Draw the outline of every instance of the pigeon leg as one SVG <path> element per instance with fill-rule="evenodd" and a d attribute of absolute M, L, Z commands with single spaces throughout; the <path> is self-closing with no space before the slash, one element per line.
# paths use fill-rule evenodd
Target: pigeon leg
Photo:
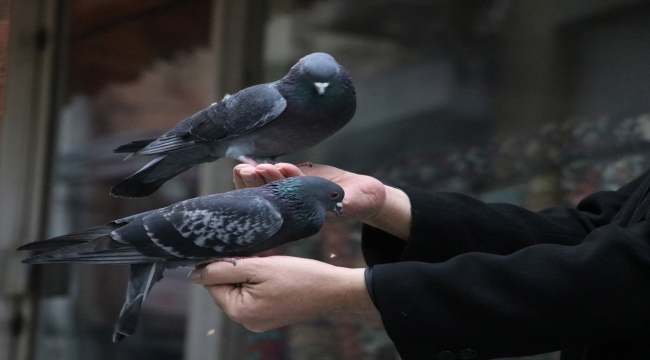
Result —
<path fill-rule="evenodd" d="M 306 166 L 310 168 L 314 167 L 313 166 L 313 163 L 310 161 L 306 161 L 308 160 L 297 163 L 293 164 L 297 167 L 302 167 Z"/>
<path fill-rule="evenodd" d="M 248 164 L 254 166 L 256 166 L 260 163 L 247 156 L 241 156 L 237 158 L 237 159 L 243 163 Z M 313 163 L 310 161 L 304 161 L 293 164 L 296 165 L 294 166 L 301 167 L 308 166 L 309 168 L 313 167 Z M 274 164 L 279 163 L 273 159 L 275 158 L 273 158 L 262 161 L 261 163 L 272 164 Z"/>
<path fill-rule="evenodd" d="M 236 262 L 237 260 L 249 258 L 254 258 L 258 256 L 233 256 L 235 257 L 230 257 L 213 259 L 211 262 L 219 262 L 217 261 L 229 262 L 233 264 L 233 266 L 236 266 L 237 263 Z"/>
<path fill-rule="evenodd" d="M 243 163 L 248 164 L 253 166 L 257 166 L 258 164 L 258 162 L 249 157 L 245 156 L 239 156 L 237 159 Z"/>
<path fill-rule="evenodd" d="M 234 257 L 214 258 L 209 260 L 205 262 L 195 266 L 195 270 L 201 269 L 214 262 L 228 262 L 233 264 L 233 266 L 236 266 L 236 261 L 242 259 L 251 258 L 255 258 L 258 256 L 232 256 Z"/>
<path fill-rule="evenodd" d="M 135 332 L 138 321 L 141 308 L 144 301 L 152 286 L 163 277 L 164 266 L 163 262 L 157 262 L 146 264 L 137 264 L 131 265 L 130 277 L 127 289 L 125 302 L 115 326 L 115 330 L 113 336 L 113 342 L 115 343 L 121 340 L 126 336 L 132 335 Z"/>

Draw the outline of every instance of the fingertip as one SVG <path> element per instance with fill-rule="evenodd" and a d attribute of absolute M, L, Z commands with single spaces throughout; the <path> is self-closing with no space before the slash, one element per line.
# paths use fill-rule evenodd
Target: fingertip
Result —
<path fill-rule="evenodd" d="M 276 163 L 275 167 L 283 176 L 287 177 L 291 177 L 302 176 L 304 175 L 302 171 L 299 168 L 292 164 L 288 163 Z"/>
<path fill-rule="evenodd" d="M 192 270 L 188 275 L 188 280 L 195 283 L 199 283 L 201 278 L 201 276 L 203 269 L 194 269 L 196 270 Z"/>
<path fill-rule="evenodd" d="M 276 167 L 272 164 L 264 163 L 263 164 L 259 164 L 256 168 L 259 172 L 259 170 L 263 170 L 268 171 L 275 168 Z"/>
<path fill-rule="evenodd" d="M 239 163 L 241 164 L 237 164 L 234 168 L 235 169 L 240 170 L 244 168 L 250 167 L 254 167 L 252 165 L 244 163 Z"/>
<path fill-rule="evenodd" d="M 268 165 L 262 168 L 258 168 L 258 172 L 264 179 L 267 183 L 268 183 L 282 179 L 286 177 L 273 165 L 267 164 Z"/>
<path fill-rule="evenodd" d="M 242 168 L 238 170 L 240 175 L 244 176 L 247 175 L 251 175 L 255 174 L 256 170 L 255 168 L 249 165 L 246 167 Z"/>

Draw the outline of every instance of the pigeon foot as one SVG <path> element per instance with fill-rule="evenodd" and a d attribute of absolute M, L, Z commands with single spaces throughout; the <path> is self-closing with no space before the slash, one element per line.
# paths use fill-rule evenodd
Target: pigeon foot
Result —
<path fill-rule="evenodd" d="M 303 161 L 301 162 L 295 163 L 293 164 L 297 167 L 302 167 L 306 166 L 310 168 L 314 167 L 313 166 L 313 163 L 310 161 Z"/>
<path fill-rule="evenodd" d="M 237 159 L 243 163 L 248 164 L 253 166 L 257 166 L 258 164 L 258 162 L 249 157 L 245 156 L 239 156 Z"/>
<path fill-rule="evenodd" d="M 225 262 L 229 262 L 233 264 L 233 266 L 236 266 L 238 260 L 249 258 L 255 258 L 258 256 L 235 256 L 233 257 L 217 258 L 212 260 L 211 262 L 221 262 L 221 261 Z"/>

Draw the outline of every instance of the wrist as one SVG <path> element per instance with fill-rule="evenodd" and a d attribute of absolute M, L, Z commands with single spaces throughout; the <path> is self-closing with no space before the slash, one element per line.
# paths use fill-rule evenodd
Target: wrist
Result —
<path fill-rule="evenodd" d="M 333 306 L 332 313 L 376 313 L 378 312 L 371 299 L 367 289 L 365 281 L 364 268 L 357 268 L 351 269 L 349 268 L 337 267 L 337 278 L 333 285 L 337 288 L 332 293 L 336 297 L 332 302 Z"/>
<path fill-rule="evenodd" d="M 360 221 L 387 232 L 404 240 L 408 239 L 410 233 L 411 221 L 411 206 L 409 197 L 401 190 L 390 186 L 384 185 L 385 193 L 385 199 L 380 209 L 372 215 Z"/>

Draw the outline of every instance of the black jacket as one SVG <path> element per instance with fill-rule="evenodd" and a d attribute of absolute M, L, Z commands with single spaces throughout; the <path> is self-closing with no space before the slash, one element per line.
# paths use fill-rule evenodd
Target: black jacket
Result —
<path fill-rule="evenodd" d="M 402 188 L 410 198 L 412 209 L 412 226 L 408 241 L 401 240 L 370 226 L 364 226 L 362 244 L 365 259 L 370 267 L 369 290 L 387 331 L 403 359 L 484 359 L 530 355 L 563 349 L 562 360 L 585 359 L 650 359 L 650 224 L 646 219 L 650 202 L 650 171 L 616 191 L 603 191 L 588 196 L 576 208 L 556 207 L 534 212 L 509 204 L 486 204 L 464 195 L 452 193 L 429 193 L 411 188 Z"/>

